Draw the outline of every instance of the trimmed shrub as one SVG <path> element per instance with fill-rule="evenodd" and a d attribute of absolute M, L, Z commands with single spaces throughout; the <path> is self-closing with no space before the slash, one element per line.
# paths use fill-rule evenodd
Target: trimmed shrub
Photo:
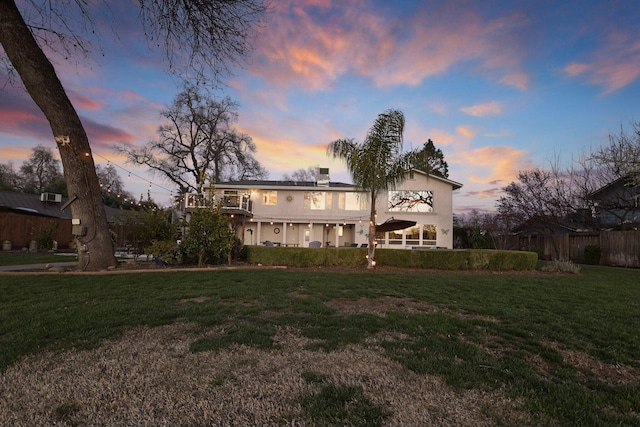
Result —
<path fill-rule="evenodd" d="M 555 260 L 548 263 L 541 268 L 541 271 L 548 272 L 559 272 L 576 274 L 580 274 L 580 266 L 576 265 L 571 261 L 563 261 Z"/>
<path fill-rule="evenodd" d="M 584 263 L 592 265 L 597 265 L 600 263 L 601 253 L 601 249 L 599 245 L 596 244 L 592 245 L 586 245 L 584 252 Z"/>
<path fill-rule="evenodd" d="M 521 270 L 530 270 L 535 269 L 537 261 L 537 254 L 532 252 L 492 250 L 416 250 L 394 249 L 378 249 L 374 252 L 377 266 L 390 266 L 404 268 L 422 268 L 452 270 L 489 270 L 498 271 Z M 320 248 L 316 249 L 280 247 L 247 246 L 248 262 L 252 264 L 260 264 L 268 266 L 283 265 L 300 267 L 323 266 L 360 267 L 366 264 L 367 248 Z"/>

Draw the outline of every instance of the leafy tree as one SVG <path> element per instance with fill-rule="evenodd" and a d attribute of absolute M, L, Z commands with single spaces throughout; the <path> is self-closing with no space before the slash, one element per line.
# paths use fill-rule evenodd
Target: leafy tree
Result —
<path fill-rule="evenodd" d="M 60 162 L 55 158 L 51 149 L 38 144 L 33 150 L 29 158 L 24 162 L 20 168 L 19 181 L 19 187 L 23 192 L 38 194 L 44 192 L 55 192 L 65 194 L 65 190 L 64 179 L 60 170 Z"/>
<path fill-rule="evenodd" d="M 221 206 L 214 206 L 210 201 L 209 206 L 195 209 L 191 214 L 188 224 L 188 231 L 180 246 L 180 251 L 184 262 L 191 263 L 196 263 L 200 267 L 206 264 L 219 264 L 223 260 L 230 260 L 232 250 L 235 243 L 235 234 L 230 226 L 228 217 L 222 213 Z"/>
<path fill-rule="evenodd" d="M 77 49 L 86 54 L 88 46 L 82 35 L 83 28 L 88 35 L 94 32 L 92 10 L 104 4 L 79 0 L 64 2 L 37 1 L 19 2 L 24 14 L 19 10 L 14 0 L 1 0 L 0 5 L 0 42 L 4 51 L 0 56 L 2 63 L 12 66 L 7 75 L 17 74 L 29 94 L 48 120 L 59 149 L 69 194 L 78 197 L 71 205 L 72 214 L 89 230 L 88 235 L 79 239 L 78 263 L 88 270 L 98 270 L 116 265 L 106 215 L 102 206 L 101 192 L 88 138 L 81 121 L 44 50 L 61 52 L 67 58 Z M 229 71 L 229 65 L 237 62 L 249 51 L 251 30 L 267 9 L 260 0 L 215 0 L 203 2 L 191 2 L 179 0 L 138 0 L 140 19 L 151 45 L 163 49 L 170 70 L 178 74 L 193 76 L 203 81 L 212 75 L 214 81 Z M 30 18 L 29 25 L 23 17 Z"/>
<path fill-rule="evenodd" d="M 257 148 L 250 137 L 235 130 L 232 125 L 237 119 L 237 103 L 226 97 L 218 101 L 206 97 L 197 86 L 186 84 L 182 92 L 177 95 L 171 106 L 160 114 L 169 123 L 158 128 L 159 139 L 150 142 L 140 149 L 123 146 L 118 148 L 127 155 L 128 162 L 147 166 L 167 180 L 177 185 L 182 194 L 192 192 L 201 194 L 205 182 L 212 178 L 214 182 L 237 179 L 260 178 L 266 176 L 266 170 L 252 157 Z"/>
<path fill-rule="evenodd" d="M 405 180 L 412 166 L 416 153 L 412 152 L 402 153 L 403 134 L 405 122 L 404 114 L 400 110 L 390 109 L 378 116 L 362 143 L 358 143 L 351 139 L 339 139 L 330 143 L 327 150 L 329 155 L 344 160 L 354 183 L 360 190 L 369 193 L 371 210 L 370 211 L 368 255 L 367 267 L 372 269 L 375 265 L 374 257 L 375 253 L 376 202 L 379 194 L 390 187 Z"/>
<path fill-rule="evenodd" d="M 301 168 L 295 170 L 291 175 L 283 174 L 282 179 L 284 181 L 307 182 L 314 181 L 316 178 L 317 167 L 308 167 L 307 169 Z"/>
<path fill-rule="evenodd" d="M 444 155 L 441 149 L 437 149 L 430 138 L 423 146 L 421 150 L 417 151 L 414 161 L 413 167 L 424 172 L 444 178 L 448 178 L 449 175 L 448 170 L 448 164 L 444 159 Z"/>
<path fill-rule="evenodd" d="M 112 166 L 108 165 L 107 167 L 103 168 L 99 165 L 96 166 L 96 171 L 100 184 L 103 200 L 105 205 L 117 208 L 121 206 L 125 207 L 130 204 L 124 201 L 126 200 L 133 200 L 133 195 L 124 189 L 124 184 L 116 169 Z"/>
<path fill-rule="evenodd" d="M 171 223 L 171 214 L 170 210 L 163 209 L 157 206 L 149 197 L 146 202 L 140 204 L 139 208 L 135 210 L 122 210 L 116 217 L 117 224 L 121 225 L 124 232 L 124 237 L 129 244 L 139 253 L 147 252 L 147 250 L 155 241 L 172 241 L 175 246 L 177 237 L 175 225 Z"/>

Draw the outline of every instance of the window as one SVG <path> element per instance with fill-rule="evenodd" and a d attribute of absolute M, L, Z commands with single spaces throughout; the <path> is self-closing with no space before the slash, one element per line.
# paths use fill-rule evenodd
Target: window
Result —
<path fill-rule="evenodd" d="M 405 229 L 406 239 L 406 244 L 408 245 L 415 246 L 419 245 L 420 231 L 420 225 L 416 225 Z"/>
<path fill-rule="evenodd" d="M 366 198 L 363 193 L 349 192 L 344 193 L 339 193 L 339 204 L 338 209 L 343 210 L 357 211 L 361 211 L 366 210 Z"/>
<path fill-rule="evenodd" d="M 262 194 L 262 204 L 265 205 L 276 205 L 277 203 L 277 191 L 263 191 Z"/>
<path fill-rule="evenodd" d="M 332 193 L 328 192 L 306 192 L 304 196 L 304 208 L 314 210 L 328 210 L 332 209 Z"/>
<path fill-rule="evenodd" d="M 426 245 L 434 245 L 436 244 L 437 234 L 437 230 L 436 225 L 428 224 L 424 224 L 422 227 L 422 232 L 423 244 Z"/>
<path fill-rule="evenodd" d="M 394 212 L 421 212 L 425 213 L 429 212 L 433 212 L 433 191 L 404 190 L 402 191 L 389 191 L 388 196 L 388 210 Z"/>

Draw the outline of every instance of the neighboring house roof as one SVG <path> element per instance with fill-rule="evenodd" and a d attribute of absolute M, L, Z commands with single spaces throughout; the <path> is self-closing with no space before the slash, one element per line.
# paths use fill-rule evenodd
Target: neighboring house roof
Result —
<path fill-rule="evenodd" d="M 40 201 L 40 194 L 30 194 L 8 191 L 0 191 L 0 209 L 5 210 L 28 214 L 32 214 L 57 218 L 66 219 L 71 219 L 71 209 L 68 207 L 61 211 L 60 209 L 66 201 L 66 198 L 59 202 L 46 202 Z"/>
<path fill-rule="evenodd" d="M 600 200 L 604 199 L 609 196 L 611 192 L 621 187 L 627 187 L 632 188 L 637 185 L 634 185 L 631 177 L 626 175 L 625 177 L 621 177 L 605 185 L 588 195 L 589 199 Z"/>
<path fill-rule="evenodd" d="M 560 223 L 553 224 L 551 220 L 546 220 L 544 217 L 539 216 L 529 219 L 511 230 L 512 233 L 516 235 L 528 235 L 545 234 L 551 232 L 558 234 L 582 232 L 590 231 L 589 227 L 583 222 L 577 222 L 572 218 L 568 218 Z"/>
<path fill-rule="evenodd" d="M 67 203 L 68 198 L 62 198 L 61 202 L 45 202 L 40 200 L 40 194 L 30 194 L 11 191 L 0 190 L 0 211 L 11 211 L 19 213 L 44 216 L 62 219 L 72 219 L 71 208 L 66 206 L 64 210 L 60 209 Z M 105 206 L 105 210 L 108 222 L 114 222 L 113 216 L 121 212 L 119 209 Z"/>

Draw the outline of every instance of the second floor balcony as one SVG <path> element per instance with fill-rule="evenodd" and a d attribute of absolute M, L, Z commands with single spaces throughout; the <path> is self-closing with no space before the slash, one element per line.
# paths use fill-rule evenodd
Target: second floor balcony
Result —
<path fill-rule="evenodd" d="M 219 193 L 215 193 L 213 201 L 221 204 L 222 212 L 231 215 L 241 215 L 251 217 L 253 216 L 253 203 L 249 195 L 239 194 Z M 195 194 L 186 194 L 184 197 L 184 210 L 187 211 L 207 206 L 206 205 L 205 200 L 202 196 Z"/>

